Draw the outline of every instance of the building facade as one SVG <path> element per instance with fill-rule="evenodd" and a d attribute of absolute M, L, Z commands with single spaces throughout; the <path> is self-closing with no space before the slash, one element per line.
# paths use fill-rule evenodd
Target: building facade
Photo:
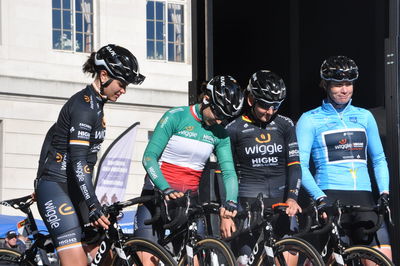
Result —
<path fill-rule="evenodd" d="M 145 82 L 138 86 L 129 86 L 126 93 L 115 103 L 107 103 L 105 107 L 105 117 L 107 125 L 106 139 L 99 154 L 99 158 L 113 140 L 133 123 L 140 121 L 125 198 L 137 196 L 140 192 L 145 172 L 141 164 L 141 158 L 151 132 L 162 114 L 170 107 L 188 104 L 188 82 L 191 78 L 191 26 L 190 1 L 186 0 L 54 0 L 50 1 L 34 0 L 0 0 L 0 200 L 24 196 L 33 192 L 33 184 L 36 174 L 40 150 L 45 135 L 50 126 L 56 121 L 59 111 L 68 98 L 85 87 L 93 79 L 82 74 L 82 65 L 90 53 L 109 43 L 113 43 L 128 48 L 138 59 L 141 73 L 146 76 Z M 0 214 L 21 214 L 11 208 L 0 207 Z"/>

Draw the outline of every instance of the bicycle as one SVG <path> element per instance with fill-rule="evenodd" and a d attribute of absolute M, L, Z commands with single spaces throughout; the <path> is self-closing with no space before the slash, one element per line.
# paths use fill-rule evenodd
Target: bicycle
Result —
<path fill-rule="evenodd" d="M 336 201 L 332 206 L 326 209 L 326 212 L 328 216 L 326 223 L 322 225 L 318 218 L 325 210 L 318 211 L 315 207 L 315 216 L 317 221 L 317 225 L 311 227 L 311 235 L 328 233 L 328 240 L 323 249 L 322 255 L 327 265 L 336 265 L 340 266 L 345 265 L 363 265 L 367 262 L 373 262 L 379 265 L 386 265 L 390 266 L 394 265 L 385 255 L 378 250 L 364 245 L 355 245 L 351 246 L 343 241 L 340 236 L 343 229 L 341 225 L 341 218 L 343 213 L 360 212 L 376 212 L 378 215 L 378 220 L 374 227 L 370 228 L 371 229 L 360 228 L 362 235 L 367 235 L 375 233 L 380 228 L 382 223 L 384 220 L 384 214 L 387 213 L 391 224 L 390 208 L 387 204 L 383 206 L 379 205 L 372 207 L 342 205 L 340 201 Z"/>
<path fill-rule="evenodd" d="M 147 252 L 158 258 L 159 261 L 165 265 L 177 265 L 169 252 L 159 245 L 148 240 L 140 238 L 132 238 L 130 235 L 124 234 L 118 224 L 118 218 L 124 208 L 140 203 L 154 200 L 154 196 L 144 196 L 121 202 L 117 202 L 109 206 L 103 206 L 103 210 L 109 217 L 110 224 L 109 229 L 105 230 L 101 237 L 102 241 L 100 243 L 99 248 L 91 263 L 92 266 L 102 265 L 109 255 L 110 249 L 113 254 L 112 265 L 143 265 L 137 252 Z M 35 259 L 38 249 L 54 252 L 54 247 L 51 240 L 50 235 L 43 235 L 36 230 L 32 230 L 32 234 L 35 241 L 31 247 L 21 254 L 17 252 L 6 249 L 0 249 L 0 262 L 4 262 L 13 263 L 19 265 L 38 265 Z M 28 214 L 28 219 L 32 226 L 34 222 L 33 216 L 29 206 L 33 204 L 32 196 L 28 196 L 11 200 L 3 201 L 2 205 L 11 206 Z M 50 265 L 45 260 L 44 265 Z"/>
<path fill-rule="evenodd" d="M 164 224 L 163 228 L 170 230 L 170 234 L 161 237 L 158 243 L 163 246 L 174 243 L 177 239 L 183 241 L 178 246 L 178 250 L 175 255 L 176 260 L 180 266 L 185 265 L 213 265 L 217 266 L 224 265 L 234 265 L 236 264 L 234 255 L 226 243 L 219 239 L 210 236 L 211 224 L 208 218 L 209 214 L 219 214 L 219 204 L 215 203 L 208 203 L 201 205 L 191 204 L 190 191 L 187 191 L 183 197 L 169 202 L 176 205 L 180 210 L 174 219 L 170 219 L 170 223 Z M 204 225 L 204 233 L 199 233 L 199 221 L 200 225 Z M 167 202 L 164 203 L 168 211 Z M 166 216 L 170 216 L 167 210 Z M 160 199 L 164 201 L 160 195 Z M 160 212 L 159 207 L 157 212 Z M 183 223 L 181 219 L 184 219 Z"/>
<path fill-rule="evenodd" d="M 1 201 L 0 204 L 8 207 L 12 207 L 21 211 L 27 215 L 27 217 L 24 221 L 26 233 L 32 236 L 33 240 L 33 243 L 25 252 L 21 253 L 12 249 L 0 248 L 0 264 L 5 263 L 17 265 L 59 265 L 58 258 L 54 252 L 55 251 L 50 235 L 40 233 L 30 207 L 34 202 L 31 195 L 9 200 Z"/>
<path fill-rule="evenodd" d="M 273 205 L 271 208 L 265 208 L 262 195 L 261 193 L 257 196 L 257 201 L 251 206 L 245 206 L 244 210 L 238 213 L 236 220 L 239 220 L 238 229 L 232 236 L 225 240 L 230 241 L 242 234 L 251 233 L 255 236 L 259 233 L 256 243 L 253 248 L 247 265 L 288 265 L 286 259 L 289 254 L 295 256 L 297 260 L 297 266 L 302 264 L 320 266 L 325 265 L 317 250 L 308 242 L 300 238 L 311 227 L 311 219 L 308 219 L 304 231 L 288 236 L 280 238 L 276 235 L 275 230 L 276 225 L 275 222 L 279 216 L 286 213 L 287 204 L 281 203 Z M 307 213 L 307 210 L 303 210 L 303 213 Z"/>

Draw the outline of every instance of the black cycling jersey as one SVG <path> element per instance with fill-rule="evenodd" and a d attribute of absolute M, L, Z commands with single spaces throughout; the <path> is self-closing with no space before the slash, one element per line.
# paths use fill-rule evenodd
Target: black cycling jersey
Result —
<path fill-rule="evenodd" d="M 298 146 L 295 132 L 295 128 L 292 120 L 284 116 L 276 115 L 267 123 L 257 123 L 250 116 L 242 116 L 237 118 L 227 125 L 226 129 L 231 139 L 232 149 L 236 169 L 239 179 L 239 197 L 244 197 L 255 198 L 261 191 L 265 198 L 281 198 L 283 200 L 289 197 L 296 200 L 298 195 L 301 183 L 301 170 L 299 160 Z"/>
<path fill-rule="evenodd" d="M 103 110 L 104 100 L 98 95 L 93 87 L 89 84 L 86 88 L 72 96 L 63 107 L 60 113 L 54 130 L 55 130 L 42 172 L 42 177 L 47 180 L 61 182 L 66 182 L 67 178 L 74 178 L 77 182 L 84 198 L 88 205 L 97 201 L 92 182 L 92 173 L 94 165 L 97 160 L 97 155 L 105 136 L 105 126 Z"/>
<path fill-rule="evenodd" d="M 35 189 L 37 197 L 38 209 L 50 233 L 58 251 L 74 246 L 80 246 L 82 228 L 88 221 L 88 207 L 100 208 L 100 204 L 96 196 L 92 181 L 93 167 L 97 160 L 97 154 L 105 136 L 105 127 L 103 109 L 104 101 L 90 84 L 84 89 L 72 96 L 62 108 L 56 123 L 48 132 L 43 145 L 39 163 L 38 178 Z"/>

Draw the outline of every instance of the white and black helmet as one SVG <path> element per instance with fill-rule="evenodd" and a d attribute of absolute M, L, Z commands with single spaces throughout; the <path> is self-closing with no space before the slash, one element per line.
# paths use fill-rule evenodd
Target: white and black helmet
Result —
<path fill-rule="evenodd" d="M 243 106 L 244 96 L 241 88 L 237 81 L 232 77 L 228 75 L 221 76 L 216 76 L 209 81 L 206 87 L 205 92 L 210 98 L 209 103 L 208 103 L 213 110 L 215 114 L 221 118 L 230 118 L 235 117 L 239 115 Z"/>
<path fill-rule="evenodd" d="M 353 60 L 345 56 L 332 56 L 325 60 L 322 64 L 320 70 L 320 75 L 323 80 L 328 81 L 334 81 L 338 82 L 345 81 L 349 81 L 351 82 L 357 79 L 359 74 L 357 66 Z"/>
<path fill-rule="evenodd" d="M 120 81 L 127 85 L 129 84 L 133 84 L 137 85 L 142 83 L 146 77 L 139 73 L 139 67 L 138 62 L 135 56 L 128 50 L 122 47 L 113 44 L 109 44 L 99 49 L 94 58 L 94 63 L 96 71 L 105 70 L 108 72 L 111 77 Z"/>
<path fill-rule="evenodd" d="M 276 74 L 268 70 L 260 70 L 253 74 L 249 81 L 247 89 L 253 96 L 257 101 L 274 102 L 281 102 L 285 99 L 286 95 L 286 87 L 282 78 Z"/>

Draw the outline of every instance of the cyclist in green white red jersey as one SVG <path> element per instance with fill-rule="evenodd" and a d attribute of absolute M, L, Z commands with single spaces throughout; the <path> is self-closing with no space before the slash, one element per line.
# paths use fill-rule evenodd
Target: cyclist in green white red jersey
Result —
<path fill-rule="evenodd" d="M 181 197 L 185 191 L 190 189 L 196 194 L 198 190 L 201 174 L 205 165 L 211 154 L 215 153 L 221 166 L 222 174 L 227 196 L 219 214 L 225 217 L 230 217 L 236 215 L 238 185 L 231 152 L 230 140 L 224 128 L 220 123 L 225 119 L 239 115 L 243 102 L 243 94 L 237 81 L 230 76 L 215 76 L 207 85 L 202 103 L 189 106 L 172 108 L 164 114 L 158 123 L 144 153 L 143 164 L 147 173 L 142 195 L 154 194 L 154 187 L 161 191 L 167 200 Z M 136 219 L 135 235 L 157 240 L 158 238 L 153 231 L 152 226 L 145 226 L 143 222 L 151 216 L 155 206 L 143 205 L 138 208 Z"/>

